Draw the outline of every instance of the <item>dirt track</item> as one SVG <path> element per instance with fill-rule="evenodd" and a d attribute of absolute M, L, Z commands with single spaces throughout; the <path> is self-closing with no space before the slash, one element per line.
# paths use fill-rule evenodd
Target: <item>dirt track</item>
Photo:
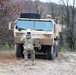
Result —
<path fill-rule="evenodd" d="M 44 57 L 38 58 L 36 58 L 36 65 L 32 66 L 31 64 L 31 60 L 29 58 L 28 64 L 30 65 L 26 66 L 25 67 L 24 61 L 25 63 L 24 59 L 18 59 L 14 56 L 16 55 L 11 53 L 4 54 L 0 54 L 0 75 L 76 75 L 76 54 L 75 53 L 65 52 L 67 53 L 62 52 L 58 55 L 60 56 L 58 57 L 54 60 L 49 60 L 42 58 Z"/>

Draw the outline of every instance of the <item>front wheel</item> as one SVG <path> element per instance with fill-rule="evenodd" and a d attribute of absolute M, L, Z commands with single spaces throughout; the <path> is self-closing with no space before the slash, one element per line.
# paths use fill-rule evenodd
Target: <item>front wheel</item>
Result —
<path fill-rule="evenodd" d="M 58 48 L 58 42 L 56 41 L 55 40 L 53 48 L 53 52 L 52 54 L 51 47 L 53 46 L 47 46 L 47 58 L 50 60 L 54 60 L 57 55 L 58 57 L 58 51 L 59 53 Z"/>
<path fill-rule="evenodd" d="M 56 57 L 59 55 L 60 47 L 59 41 L 60 40 L 56 41 Z"/>
<path fill-rule="evenodd" d="M 23 45 L 21 44 L 16 44 L 16 57 L 19 58 L 23 58 L 24 57 L 23 52 Z"/>
<path fill-rule="evenodd" d="M 51 46 L 48 46 L 47 49 L 47 59 L 50 60 L 54 60 L 54 58 L 56 57 L 56 53 L 55 49 L 52 55 L 51 50 Z"/>

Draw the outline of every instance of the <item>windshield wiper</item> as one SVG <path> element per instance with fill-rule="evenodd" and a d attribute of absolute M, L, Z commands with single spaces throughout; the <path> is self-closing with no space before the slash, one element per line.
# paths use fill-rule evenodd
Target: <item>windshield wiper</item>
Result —
<path fill-rule="evenodd" d="M 27 30 L 23 28 L 18 28 L 19 31 L 23 30 Z"/>
<path fill-rule="evenodd" d="M 45 31 L 42 29 L 36 29 L 36 31 Z"/>

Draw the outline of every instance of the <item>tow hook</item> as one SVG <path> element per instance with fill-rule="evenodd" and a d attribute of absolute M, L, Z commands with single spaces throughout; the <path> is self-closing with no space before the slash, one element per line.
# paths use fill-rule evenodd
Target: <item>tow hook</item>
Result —
<path fill-rule="evenodd" d="M 38 49 L 41 50 L 41 45 L 39 41 L 39 44 Z"/>

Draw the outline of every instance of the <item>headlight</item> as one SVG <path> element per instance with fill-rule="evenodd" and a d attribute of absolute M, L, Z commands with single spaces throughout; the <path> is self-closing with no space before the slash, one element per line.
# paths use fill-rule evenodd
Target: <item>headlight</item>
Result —
<path fill-rule="evenodd" d="M 16 33 L 16 36 L 20 36 L 20 33 Z"/>

